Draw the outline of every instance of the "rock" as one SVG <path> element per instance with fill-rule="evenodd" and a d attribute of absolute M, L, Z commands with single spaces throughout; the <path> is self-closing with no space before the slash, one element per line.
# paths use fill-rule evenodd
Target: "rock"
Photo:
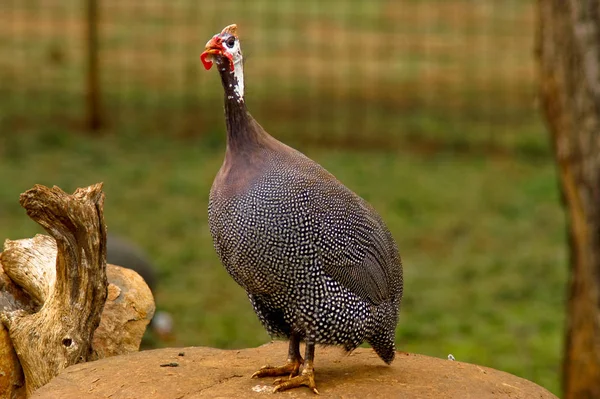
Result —
<path fill-rule="evenodd" d="M 142 337 L 148 324 L 154 315 L 155 306 L 152 293 L 143 278 L 137 273 L 130 269 L 109 264 L 106 269 L 108 282 L 109 282 L 107 299 L 103 311 L 99 327 L 95 331 L 93 339 L 93 348 L 98 357 L 101 358 L 138 351 Z"/>
<path fill-rule="evenodd" d="M 17 357 L 9 337 L 8 330 L 0 322 L 0 398 L 25 398 L 25 385 L 24 376 Z"/>
<path fill-rule="evenodd" d="M 139 352 L 72 366 L 64 370 L 49 383 L 34 393 L 33 398 L 46 399 L 109 398 L 113 399 L 138 398 L 235 398 L 270 397 L 274 378 L 250 379 L 251 374 L 264 364 L 278 365 L 285 361 L 288 344 L 284 342 L 275 342 L 254 349 L 226 350 L 200 347 L 172 348 Z M 556 397 L 540 386 L 510 374 L 485 367 L 455 361 L 399 352 L 392 366 L 385 365 L 371 349 L 359 348 L 348 356 L 338 347 L 317 348 L 316 359 L 316 380 L 321 396 L 352 398 L 477 398 L 548 399 Z M 299 398 L 316 398 L 306 387 L 278 394 L 274 397 Z"/>

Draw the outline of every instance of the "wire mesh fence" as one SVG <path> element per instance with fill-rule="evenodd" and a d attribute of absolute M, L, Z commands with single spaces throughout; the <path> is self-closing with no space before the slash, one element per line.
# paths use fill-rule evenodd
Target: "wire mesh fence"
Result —
<path fill-rule="evenodd" d="M 238 23 L 245 59 L 246 101 L 253 115 L 276 137 L 288 140 L 343 145 L 390 147 L 410 139 L 426 145 L 464 144 L 509 145 L 529 140 L 523 129 L 535 130 L 539 123 L 536 116 L 533 53 L 534 27 L 534 2 L 530 0 L 343 0 L 321 1 L 267 0 L 245 1 L 149 0 L 144 2 L 113 0 L 3 0 L 0 4 L 0 125 L 3 134 L 16 134 L 30 129 L 61 128 L 87 129 L 90 97 L 87 87 L 90 24 L 97 24 L 98 39 L 97 53 L 99 81 L 97 110 L 103 129 L 178 136 L 209 135 L 223 130 L 221 85 L 215 71 L 205 72 L 198 59 L 207 40 L 227 24 Z M 97 12 L 88 12 L 95 4 Z"/>

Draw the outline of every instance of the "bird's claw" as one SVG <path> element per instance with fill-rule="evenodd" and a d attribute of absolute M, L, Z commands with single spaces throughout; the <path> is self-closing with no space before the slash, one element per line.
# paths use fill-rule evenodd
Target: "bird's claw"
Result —
<path fill-rule="evenodd" d="M 314 371 L 310 370 L 311 371 L 305 370 L 307 371 L 303 371 L 301 375 L 298 375 L 285 381 L 281 381 L 284 379 L 279 378 L 273 383 L 278 385 L 273 389 L 274 393 L 297 387 L 306 386 L 311 389 L 313 393 L 318 395 L 319 393 L 316 387 L 314 376 Z"/>
<path fill-rule="evenodd" d="M 268 369 L 270 369 L 274 368 L 268 365 L 264 365 L 266 366 L 263 366 L 257 371 L 252 374 L 251 378 L 257 378 L 262 377 L 261 372 Z"/>
<path fill-rule="evenodd" d="M 277 385 L 281 383 L 285 380 L 286 380 L 285 378 L 278 378 L 274 380 L 273 385 Z M 297 375 L 297 374 L 290 373 L 289 376 L 287 376 L 287 380 L 290 380 L 291 379 Z"/>
<path fill-rule="evenodd" d="M 302 362 L 296 361 L 290 361 L 282 366 L 277 367 L 269 366 L 263 366 L 250 377 L 252 378 L 271 377 L 275 377 L 289 375 L 290 379 L 291 378 L 298 375 L 301 363 Z"/>

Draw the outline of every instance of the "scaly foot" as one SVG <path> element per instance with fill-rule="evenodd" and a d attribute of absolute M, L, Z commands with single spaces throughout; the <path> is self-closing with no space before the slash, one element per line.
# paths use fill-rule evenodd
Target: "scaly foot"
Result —
<path fill-rule="evenodd" d="M 285 365 L 277 367 L 268 366 L 264 366 L 259 370 L 253 374 L 251 378 L 273 377 L 276 376 L 283 376 L 287 375 L 290 379 L 298 375 L 300 367 L 303 363 L 303 359 L 302 358 L 295 360 L 289 360 Z"/>
<path fill-rule="evenodd" d="M 287 380 L 278 379 L 274 383 L 278 385 L 274 388 L 273 392 L 278 392 L 297 387 L 306 386 L 310 388 L 315 394 L 319 394 L 319 393 L 316 387 L 314 376 L 314 369 L 311 367 L 305 367 L 301 374 Z"/>

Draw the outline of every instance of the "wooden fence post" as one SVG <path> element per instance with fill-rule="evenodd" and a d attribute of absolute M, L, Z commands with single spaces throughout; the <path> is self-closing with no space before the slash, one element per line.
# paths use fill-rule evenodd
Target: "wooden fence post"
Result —
<path fill-rule="evenodd" d="M 86 0 L 86 42 L 85 44 L 87 52 L 86 57 L 87 64 L 86 79 L 86 126 L 89 131 L 97 131 L 101 129 L 102 125 L 101 98 L 99 68 L 99 28 L 98 30 L 99 21 L 98 0 Z"/>

